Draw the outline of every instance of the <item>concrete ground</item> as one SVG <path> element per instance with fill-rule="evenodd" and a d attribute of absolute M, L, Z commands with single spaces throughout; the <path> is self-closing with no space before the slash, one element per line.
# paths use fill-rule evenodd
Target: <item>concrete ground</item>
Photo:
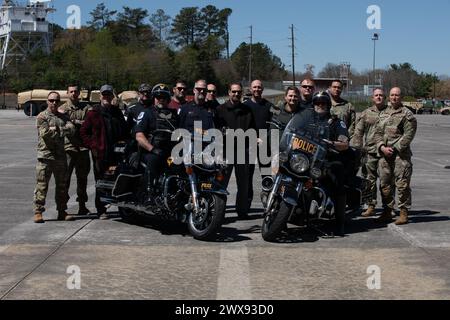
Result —
<path fill-rule="evenodd" d="M 373 218 L 357 218 L 349 223 L 346 238 L 327 239 L 314 232 L 292 227 L 288 236 L 279 243 L 267 243 L 262 240 L 260 232 L 262 215 L 259 192 L 255 192 L 251 220 L 237 221 L 234 210 L 235 182 L 231 181 L 226 221 L 217 240 L 213 242 L 201 242 L 193 239 L 184 226 L 155 224 L 133 225 L 122 222 L 114 208 L 110 209 L 111 219 L 106 221 L 84 217 L 72 222 L 55 222 L 56 214 L 53 185 L 49 190 L 45 224 L 39 225 L 32 222 L 32 203 L 35 180 L 36 133 L 35 119 L 26 117 L 21 111 L 1 110 L 0 118 L 0 299 L 12 300 L 33 299 L 81 299 L 221 300 L 373 299 L 377 300 L 416 299 L 450 299 L 450 199 L 450 117 L 435 115 L 418 115 L 419 127 L 413 146 L 414 157 L 413 194 L 413 207 L 410 224 L 399 227 L 393 225 L 385 226 L 374 223 Z M 71 188 L 70 212 L 77 212 L 77 205 L 73 178 Z M 94 209 L 93 200 L 94 189 L 91 172 L 89 192 L 90 197 L 89 208 Z M 261 180 L 255 174 L 255 187 Z"/>

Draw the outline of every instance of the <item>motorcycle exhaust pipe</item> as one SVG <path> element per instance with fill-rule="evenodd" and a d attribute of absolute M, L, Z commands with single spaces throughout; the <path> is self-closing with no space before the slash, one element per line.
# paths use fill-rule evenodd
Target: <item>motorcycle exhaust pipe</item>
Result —
<path fill-rule="evenodd" d="M 267 176 L 262 179 L 262 190 L 265 192 L 270 192 L 272 189 L 274 184 L 274 180 L 272 176 Z"/>

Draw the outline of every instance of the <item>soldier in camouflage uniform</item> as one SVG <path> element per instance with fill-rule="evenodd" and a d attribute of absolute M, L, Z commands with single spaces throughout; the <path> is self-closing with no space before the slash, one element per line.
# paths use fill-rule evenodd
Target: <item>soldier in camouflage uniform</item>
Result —
<path fill-rule="evenodd" d="M 392 212 L 395 202 L 394 196 L 396 187 L 398 196 L 398 206 L 400 210 L 400 216 L 395 222 L 396 225 L 402 225 L 408 223 L 408 211 L 411 206 L 411 192 L 410 183 L 413 170 L 411 160 L 412 154 L 410 145 L 415 136 L 417 129 L 417 121 L 412 112 L 401 104 L 401 92 L 400 88 L 393 88 L 390 92 L 390 105 L 387 109 L 380 113 L 380 118 L 376 128 L 375 139 L 377 143 L 377 149 L 382 157 L 379 163 L 380 181 L 384 211 L 379 221 L 384 222 L 388 222 L 392 221 Z"/>
<path fill-rule="evenodd" d="M 331 96 L 332 106 L 330 111 L 332 116 L 337 116 L 340 120 L 344 122 L 347 127 L 350 137 L 352 139 L 355 130 L 356 120 L 356 113 L 354 108 L 351 103 L 341 98 L 341 94 L 343 89 L 343 85 L 342 81 L 338 80 L 334 80 L 331 85 L 328 91 L 329 95 Z"/>
<path fill-rule="evenodd" d="M 363 165 L 363 173 L 369 181 L 372 198 L 369 203 L 369 207 L 361 216 L 368 217 L 375 215 L 375 209 L 377 202 L 377 190 L 378 168 L 380 157 L 377 151 L 376 141 L 374 137 L 375 131 L 375 127 L 378 121 L 380 113 L 386 109 L 384 89 L 378 88 L 373 91 L 372 102 L 373 100 L 374 105 L 364 111 L 359 118 L 355 127 L 355 131 L 351 142 L 351 146 L 360 149 L 366 157 L 366 161 Z"/>
<path fill-rule="evenodd" d="M 58 214 L 58 220 L 64 220 L 69 221 L 74 219 L 66 213 L 68 199 L 67 196 L 66 172 L 67 170 L 66 155 L 64 148 L 65 144 L 65 137 L 75 134 L 75 127 L 69 119 L 67 115 L 59 113 L 57 109 L 60 101 L 60 95 L 56 92 L 52 92 L 48 94 L 47 102 L 48 108 L 37 116 L 38 141 L 36 174 L 37 182 L 34 194 L 34 222 L 39 223 L 44 223 L 42 214 L 45 210 L 45 202 L 48 189 L 48 185 L 52 174 L 54 175 L 56 185 L 55 190 L 55 198 Z"/>
<path fill-rule="evenodd" d="M 78 215 L 86 215 L 91 213 L 86 206 L 86 202 L 88 201 L 87 186 L 88 177 L 90 170 L 90 161 L 89 150 L 84 146 L 81 138 L 79 132 L 81 126 L 84 121 L 89 106 L 84 106 L 80 105 L 79 97 L 80 93 L 78 85 L 69 85 L 67 91 L 70 99 L 58 109 L 60 112 L 65 113 L 69 116 L 71 122 L 75 124 L 76 130 L 75 135 L 66 138 L 65 149 L 67 157 L 67 163 L 68 167 L 66 181 L 67 179 L 67 192 L 69 192 L 71 178 L 74 168 L 77 180 L 77 201 L 79 205 Z M 67 198 L 69 198 L 69 194 L 67 194 Z"/>

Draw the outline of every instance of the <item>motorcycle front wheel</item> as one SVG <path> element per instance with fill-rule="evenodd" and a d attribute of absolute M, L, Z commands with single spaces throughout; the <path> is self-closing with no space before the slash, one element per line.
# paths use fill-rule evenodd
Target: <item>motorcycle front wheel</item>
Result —
<path fill-rule="evenodd" d="M 193 237 L 198 240 L 210 240 L 215 237 L 223 222 L 226 204 L 226 198 L 227 197 L 215 194 L 206 193 L 202 194 L 199 194 L 198 200 L 200 209 L 201 212 L 196 214 L 191 212 L 188 219 L 188 228 Z"/>
<path fill-rule="evenodd" d="M 264 217 L 262 225 L 262 236 L 265 241 L 271 242 L 276 240 L 279 236 L 285 227 L 292 209 L 292 206 L 288 204 L 283 201 L 282 200 L 278 210 L 276 208 L 276 202 L 274 202 L 273 207 Z"/>

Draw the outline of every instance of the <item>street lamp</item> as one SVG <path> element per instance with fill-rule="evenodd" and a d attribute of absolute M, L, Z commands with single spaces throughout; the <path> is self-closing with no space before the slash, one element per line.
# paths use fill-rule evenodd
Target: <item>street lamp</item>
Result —
<path fill-rule="evenodd" d="M 374 43 L 373 62 L 373 86 L 375 83 L 375 65 L 376 49 L 376 41 L 379 40 L 379 35 L 378 33 L 374 33 L 372 39 Z"/>

